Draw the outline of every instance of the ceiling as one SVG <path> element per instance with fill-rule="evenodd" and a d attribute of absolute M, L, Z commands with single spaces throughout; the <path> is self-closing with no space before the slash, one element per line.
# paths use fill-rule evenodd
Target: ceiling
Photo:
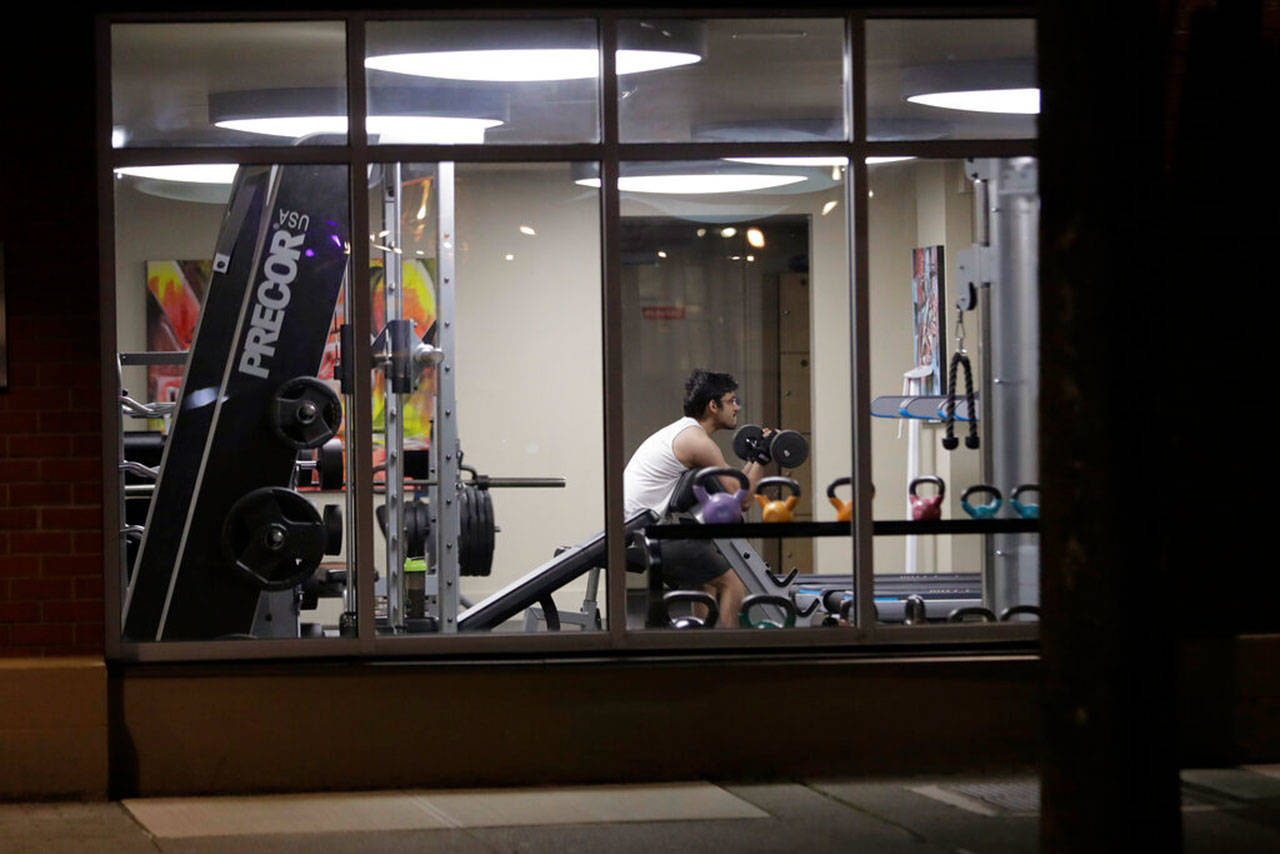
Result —
<path fill-rule="evenodd" d="M 843 19 L 713 19 L 706 23 L 707 54 L 702 62 L 679 68 L 623 76 L 620 118 L 624 141 L 842 139 Z M 345 24 L 341 21 L 290 22 L 260 23 L 160 24 L 118 24 L 112 28 L 113 125 L 126 131 L 126 146 L 287 145 L 280 137 L 263 137 L 211 127 L 208 114 L 209 93 L 266 88 L 345 87 Z M 1030 21 L 877 21 L 867 23 L 868 116 L 873 138 L 1001 138 L 1034 136 L 1034 118 L 958 113 L 905 103 L 900 96 L 899 81 L 903 66 L 954 63 L 993 58 L 1033 58 L 1035 25 Z M 486 142 L 548 142 L 591 141 L 595 136 L 594 80 L 555 83 L 481 84 L 504 92 L 508 103 L 506 124 L 487 133 Z M 439 86 L 439 80 L 370 72 L 371 86 L 391 80 L 413 87 Z"/>

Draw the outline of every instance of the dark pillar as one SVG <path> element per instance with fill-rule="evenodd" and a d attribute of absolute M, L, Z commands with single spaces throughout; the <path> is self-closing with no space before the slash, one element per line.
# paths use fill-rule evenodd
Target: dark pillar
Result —
<path fill-rule="evenodd" d="M 1171 588 L 1158 582 L 1166 569 L 1159 537 L 1151 537 L 1162 502 L 1135 501 L 1140 483 L 1159 471 L 1168 437 L 1150 408 L 1166 397 L 1170 361 L 1180 335 L 1162 327 L 1169 316 L 1163 256 L 1170 250 L 1163 229 L 1165 203 L 1161 152 L 1169 15 L 1166 3 L 1095 3 L 1044 3 L 1039 24 L 1041 84 L 1042 312 L 1041 436 L 1043 468 L 1043 648 L 1046 678 L 1042 842 L 1045 851 L 1094 851 L 1127 848 L 1140 840 L 1153 850 L 1177 851 L 1180 844 L 1179 798 L 1173 724 L 1175 643 Z"/>

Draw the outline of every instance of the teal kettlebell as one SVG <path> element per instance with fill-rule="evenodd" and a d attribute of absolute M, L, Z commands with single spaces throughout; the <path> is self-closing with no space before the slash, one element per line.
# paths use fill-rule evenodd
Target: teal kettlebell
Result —
<path fill-rule="evenodd" d="M 1027 492 L 1035 492 L 1038 498 L 1039 490 L 1038 484 L 1022 484 L 1015 488 L 1011 495 L 1011 505 L 1021 518 L 1028 519 L 1039 519 L 1039 503 L 1020 502 L 1018 497 Z"/>
<path fill-rule="evenodd" d="M 967 488 L 961 495 L 961 508 L 973 519 L 992 519 L 1002 506 L 1003 500 L 1001 492 L 995 486 L 984 484 L 977 484 Z M 993 496 L 990 500 L 976 506 L 970 504 L 968 500 L 971 496 L 979 493 L 985 493 Z"/>
<path fill-rule="evenodd" d="M 743 599 L 739 615 L 739 625 L 744 628 L 767 629 L 795 627 L 797 614 L 795 604 L 789 599 L 783 596 L 767 594 L 752 594 Z M 762 606 L 775 606 L 783 611 L 783 622 L 779 623 L 767 617 L 758 621 L 753 620 L 750 613 L 753 609 Z"/>

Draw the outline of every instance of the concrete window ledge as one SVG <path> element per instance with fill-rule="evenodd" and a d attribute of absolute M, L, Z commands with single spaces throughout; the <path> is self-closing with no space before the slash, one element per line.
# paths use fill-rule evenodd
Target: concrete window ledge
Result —
<path fill-rule="evenodd" d="M 67 798 L 91 800 L 106 798 L 108 781 L 108 703 L 106 666 L 101 658 L 0 658 L 0 770 L 0 800 Z"/>

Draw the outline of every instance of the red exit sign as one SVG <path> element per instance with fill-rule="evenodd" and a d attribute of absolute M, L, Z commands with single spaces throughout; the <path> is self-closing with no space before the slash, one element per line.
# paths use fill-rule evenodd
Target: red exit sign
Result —
<path fill-rule="evenodd" d="M 677 320 L 684 319 L 686 315 L 684 306 L 644 306 L 642 309 L 642 315 L 645 320 Z"/>

